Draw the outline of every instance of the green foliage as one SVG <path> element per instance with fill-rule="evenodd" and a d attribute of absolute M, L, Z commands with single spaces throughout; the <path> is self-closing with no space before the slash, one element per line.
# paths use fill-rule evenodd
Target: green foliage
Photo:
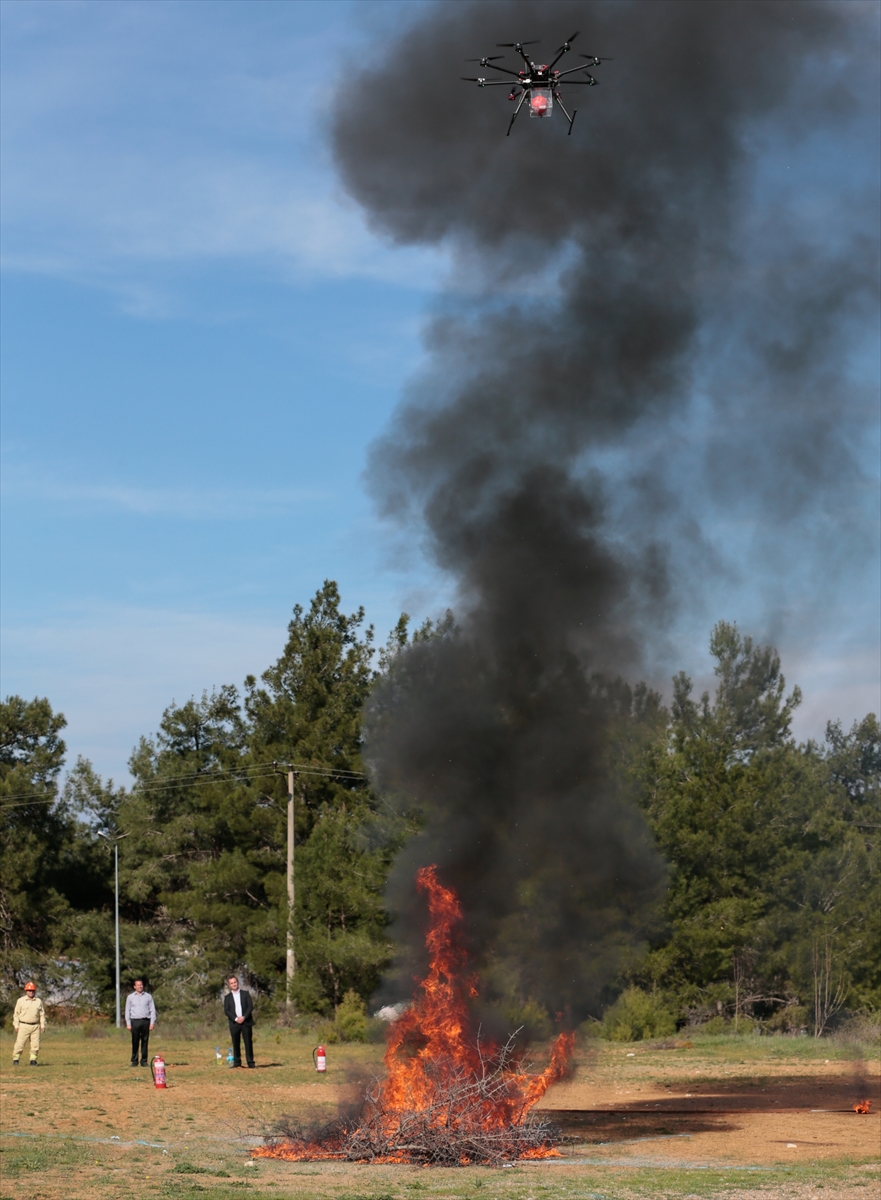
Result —
<path fill-rule="evenodd" d="M 689 1030 L 689 1034 L 698 1034 L 712 1036 L 742 1037 L 756 1032 L 763 1027 L 748 1017 L 739 1015 L 736 1024 L 733 1019 L 717 1015 L 702 1023 L 694 1029 Z M 780 1032 L 791 1032 L 796 1031 L 787 1025 L 779 1028 Z"/>
<path fill-rule="evenodd" d="M 771 1033 L 791 1034 L 797 1034 L 807 1030 L 810 1022 L 810 1016 L 808 1008 L 804 1005 L 794 1004 L 788 1004 L 776 1010 L 763 1024 L 766 1030 Z"/>
<path fill-rule="evenodd" d="M 58 779 L 63 765 L 65 746 L 59 735 L 66 723 L 63 715 L 54 713 L 47 699 L 26 700 L 10 695 L 0 706 L 0 1007 L 6 1010 L 26 977 L 34 977 L 44 995 L 49 993 L 68 1004 L 92 1002 L 89 971 L 63 955 L 73 942 L 78 921 L 107 896 L 106 856 L 93 832 L 76 821 L 76 808 L 66 790 L 59 796 Z"/>
<path fill-rule="evenodd" d="M 367 1040 L 367 1034 L 368 1022 L 365 1003 L 355 990 L 351 989 L 346 992 L 340 1005 L 336 1012 L 335 1021 L 342 1041 L 349 1042 L 363 1042 Z"/>
<path fill-rule="evenodd" d="M 789 732 L 792 713 L 800 698 L 797 688 L 787 699 L 777 653 L 740 636 L 734 625 L 718 624 L 711 641 L 719 684 L 714 702 L 705 692 L 699 704 L 691 700 L 691 682 L 682 674 L 675 679 L 672 718 L 667 734 L 645 750 L 637 768 L 643 782 L 642 802 L 661 849 L 673 866 L 664 911 L 668 931 L 632 977 L 675 994 L 696 1020 L 708 1016 L 711 1004 L 769 1019 L 783 1006 L 801 1003 L 813 1008 L 812 1023 L 819 1034 L 834 1015 L 834 998 L 855 1004 L 876 1002 L 881 992 L 874 913 L 879 907 L 878 805 L 881 758 L 877 720 L 872 714 L 847 733 L 830 724 L 825 747 L 795 744 Z"/>
<path fill-rule="evenodd" d="M 623 991 L 616 1001 L 605 1013 L 603 1019 L 603 1036 L 609 1040 L 619 1042 L 630 1042 L 668 1036 L 676 1032 L 676 1023 L 674 1015 L 660 998 L 635 987 L 629 987 Z"/>
<path fill-rule="evenodd" d="M 342 613 L 337 585 L 326 581 L 307 608 L 295 607 L 282 655 L 259 679 L 247 678 L 243 697 L 230 685 L 165 709 L 154 737 L 142 738 L 130 761 L 135 786 L 128 792 L 100 779 L 83 759 L 75 764 L 59 792 L 65 719 L 44 699 L 7 698 L 0 709 L 0 1007 L 7 1009 L 25 974 L 35 976 L 42 991 L 74 1005 L 112 1010 L 114 993 L 113 840 L 119 845 L 123 984 L 144 977 L 164 1016 L 191 1023 L 217 1012 L 221 980 L 234 968 L 277 1008 L 285 999 L 287 765 L 297 763 L 294 935 L 297 968 L 291 995 L 297 1014 L 324 1016 L 324 1040 L 360 1040 L 373 1034 L 363 1006 L 390 960 L 383 892 L 392 857 L 420 821 L 412 796 L 395 814 L 371 792 L 362 773 L 362 713 L 370 694 L 377 721 L 408 684 L 406 646 L 456 634 L 452 614 L 411 633 L 403 615 L 373 667 L 373 631 L 363 629 L 363 612 Z M 580 927 L 575 899 L 563 948 L 543 898 L 557 881 L 536 871 L 515 881 L 521 906 L 481 969 L 481 999 L 532 1038 L 548 1036 L 554 1021 L 540 989 L 543 955 L 571 955 L 574 993 L 583 994 L 592 973 L 619 975 L 625 990 L 593 1028 L 614 1039 L 668 1036 L 681 1019 L 700 1030 L 743 1033 L 758 1024 L 768 1032 L 829 1032 L 852 1011 L 881 1011 L 881 955 L 877 914 L 881 909 L 881 728 L 872 713 L 849 729 L 830 722 L 823 745 L 795 743 L 790 731 L 799 689 L 788 694 L 778 655 L 722 622 L 711 633 L 717 689 L 695 701 L 687 675 L 675 677 L 670 712 L 647 687 L 593 676 L 584 687 L 606 736 L 607 787 L 617 792 L 621 813 L 639 803 L 669 868 L 668 884 L 647 927 L 643 908 L 637 925 L 650 945 L 636 943 L 631 911 L 614 897 L 583 946 L 569 935 Z M 598 1016 L 615 992 L 586 1006 Z"/>
<path fill-rule="evenodd" d="M 881 1044 L 881 1010 L 864 1007 L 848 1016 L 838 1027 L 835 1036 L 851 1059 L 862 1059 L 876 1055 Z"/>
<path fill-rule="evenodd" d="M 522 1036 L 528 1041 L 536 1041 L 548 1039 L 553 1034 L 553 1025 L 550 1014 L 542 1004 L 531 997 L 521 1004 L 509 1006 L 504 1012 L 507 1028 L 512 1033 L 517 1030 L 522 1030 Z"/>
<path fill-rule="evenodd" d="M 317 1027 L 316 1036 L 323 1044 L 336 1044 L 341 1042 L 360 1043 L 368 1041 L 370 1032 L 370 1022 L 367 1015 L 365 1002 L 354 989 L 349 989 L 335 1012 L 333 1020 L 324 1022 Z"/>
<path fill-rule="evenodd" d="M 39 952 L 51 949 L 53 927 L 66 916 L 68 905 L 59 884 L 72 831 L 69 815 L 58 799 L 57 780 L 63 764 L 65 746 L 59 735 L 67 722 L 61 714 L 54 714 L 47 699 L 28 701 L 13 695 L 0 704 L 0 800 L 2 815 L 0 830 L 0 934 L 5 962 L 12 963 L 23 948 Z"/>
<path fill-rule="evenodd" d="M 123 975 L 148 979 L 158 1006 L 183 1017 L 216 1000 L 223 977 L 240 970 L 258 991 L 283 1000 L 289 913 L 286 882 L 287 806 L 286 763 L 300 764 L 295 786 L 295 904 L 293 923 L 296 970 L 291 998 L 300 1011 L 327 1012 L 338 1008 L 347 990 L 370 995 L 389 956 L 382 896 L 386 871 L 400 838 L 400 826 L 382 819 L 361 769 L 361 711 L 372 681 L 372 631 L 361 634 L 364 613 L 342 614 L 336 585 L 327 581 L 306 610 L 296 606 L 282 657 L 258 680 L 248 677 L 244 701 L 231 685 L 166 709 L 154 738 L 142 738 L 129 764 L 136 783 L 129 794 L 106 796 L 81 764 L 74 795 L 82 811 L 124 832 L 120 846 Z M 96 988 L 108 1004 L 112 989 L 112 929 L 106 912 L 90 914 L 77 930 L 76 948 L 91 964 Z"/>

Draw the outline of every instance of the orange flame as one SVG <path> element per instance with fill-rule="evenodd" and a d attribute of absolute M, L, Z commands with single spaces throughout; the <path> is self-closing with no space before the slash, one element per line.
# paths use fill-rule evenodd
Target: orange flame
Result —
<path fill-rule="evenodd" d="M 858 1114 L 865 1115 L 870 1113 L 871 1104 L 871 1100 L 865 1099 L 857 1102 L 854 1106 L 854 1112 Z"/>
<path fill-rule="evenodd" d="M 389 1027 L 385 1057 L 386 1077 L 369 1097 L 372 1112 L 392 1141 L 401 1121 L 421 1113 L 430 1128 L 452 1129 L 464 1124 L 486 1133 L 522 1129 L 528 1113 L 563 1074 L 574 1046 L 574 1034 L 565 1032 L 556 1039 L 548 1066 L 537 1076 L 511 1060 L 497 1047 L 483 1043 L 472 1032 L 468 1002 L 477 995 L 474 979 L 467 972 L 467 961 L 460 934 L 462 911 L 457 895 L 438 881 L 435 865 L 417 871 L 416 887 L 427 895 L 430 920 L 426 943 L 431 958 L 428 973 L 418 984 L 414 1003 Z M 358 1133 L 337 1135 L 321 1143 L 277 1144 L 254 1150 L 255 1155 L 295 1160 L 349 1158 Z M 512 1157 L 535 1158 L 558 1155 L 550 1144 L 519 1147 L 511 1140 Z M 374 1162 L 407 1162 L 408 1155 L 395 1153 L 370 1158 Z M 481 1089 L 479 1083 L 491 1078 L 491 1086 Z"/>
<path fill-rule="evenodd" d="M 416 875 L 417 888 L 428 895 L 430 926 L 426 941 L 430 956 L 429 973 L 418 985 L 422 993 L 390 1028 L 385 1059 L 387 1077 L 382 1086 L 381 1101 L 390 1113 L 424 1109 L 436 1101 L 438 1091 L 453 1085 L 463 1072 L 480 1077 L 494 1047 L 481 1048 L 471 1031 L 467 1000 L 477 995 L 473 979 L 463 974 L 466 961 L 458 933 L 462 915 L 457 895 L 438 881 L 435 866 L 421 868 Z M 541 1099 L 551 1084 L 561 1078 L 574 1045 L 574 1034 L 564 1033 L 557 1038 L 548 1067 L 539 1076 L 513 1071 L 507 1074 L 506 1095 L 486 1101 L 484 1117 L 487 1126 L 498 1128 L 521 1122 L 529 1110 Z"/>

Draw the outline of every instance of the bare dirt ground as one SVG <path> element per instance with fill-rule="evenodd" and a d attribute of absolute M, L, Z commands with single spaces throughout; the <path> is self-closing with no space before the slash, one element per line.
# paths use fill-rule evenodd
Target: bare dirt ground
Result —
<path fill-rule="evenodd" d="M 125 1037 L 87 1039 L 79 1030 L 49 1030 L 39 1068 L 11 1067 L 11 1038 L 0 1034 L 0 1101 L 2 1105 L 0 1196 L 47 1200 L 116 1197 L 132 1191 L 148 1197 L 205 1196 L 221 1200 L 247 1192 L 254 1200 L 287 1194 L 309 1200 L 400 1200 L 406 1197 L 497 1197 L 501 1200 L 590 1197 L 626 1200 L 639 1197 L 836 1198 L 847 1200 L 881 1196 L 881 1061 L 860 1061 L 851 1046 L 805 1039 L 702 1039 L 669 1051 L 645 1045 L 589 1045 L 578 1052 L 572 1077 L 549 1091 L 543 1107 L 554 1111 L 566 1137 L 562 1158 L 495 1171 L 479 1168 L 446 1171 L 323 1163 L 292 1164 L 250 1159 L 249 1149 L 280 1113 L 333 1115 L 340 1100 L 357 1092 L 360 1081 L 381 1069 L 382 1046 L 330 1046 L 329 1073 L 318 1077 L 311 1066 L 311 1042 L 290 1032 L 261 1029 L 257 1044 L 258 1070 L 234 1071 L 215 1065 L 213 1042 L 152 1039 L 151 1052 L 161 1051 L 168 1062 L 169 1089 L 154 1090 L 148 1071 L 129 1067 Z M 851 1105 L 864 1097 L 873 1100 L 870 1116 L 856 1116 Z"/>
<path fill-rule="evenodd" d="M 674 1159 L 682 1150 L 675 1142 L 688 1137 L 689 1154 L 724 1164 L 768 1164 L 805 1158 L 836 1159 L 849 1154 L 873 1156 L 881 1150 L 881 1082 L 876 1063 L 871 1070 L 864 1062 L 797 1056 L 801 1047 L 789 1040 L 786 1056 L 770 1057 L 775 1044 L 751 1038 L 743 1049 L 732 1039 L 714 1048 L 707 1038 L 695 1045 L 665 1051 L 642 1046 L 608 1047 L 594 1058 L 582 1051 L 576 1077 L 557 1086 L 546 1098 L 543 1108 L 555 1110 L 564 1132 L 576 1134 L 588 1145 L 632 1138 L 667 1138 L 666 1143 L 653 1145 L 652 1154 Z M 855 1101 L 871 1099 L 873 1116 L 859 1117 L 852 1111 Z M 637 1144 L 628 1153 L 640 1154 Z"/>

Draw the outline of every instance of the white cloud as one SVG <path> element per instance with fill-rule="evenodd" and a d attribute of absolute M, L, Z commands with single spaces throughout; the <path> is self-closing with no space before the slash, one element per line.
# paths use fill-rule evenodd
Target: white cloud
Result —
<path fill-rule="evenodd" d="M 289 28 L 291 10 L 276 5 L 277 29 L 244 19 L 238 41 L 234 25 L 194 19 L 190 6 L 132 4 L 80 9 L 78 22 L 54 6 L 37 6 L 36 33 L 15 12 L 4 16 L 2 221 L 4 270 L 63 276 L 120 293 L 130 310 L 155 313 L 171 283 L 150 280 L 149 269 L 241 259 L 260 264 L 293 282 L 357 276 L 427 288 L 435 287 L 443 258 L 434 250 L 392 249 L 368 232 L 359 210 L 338 192 L 328 150 L 326 122 L 339 62 L 327 59 L 327 46 L 340 53 L 352 45 L 356 33 L 331 17 L 324 20 L 333 38 L 304 37 Z M 292 47 L 290 57 L 278 53 L 286 42 Z"/>
<path fill-rule="evenodd" d="M 3 694 L 46 695 L 56 711 L 64 712 L 70 722 L 64 735 L 68 748 L 68 767 L 79 753 L 92 759 L 98 771 L 119 781 L 127 779 L 126 761 L 140 736 L 156 730 L 163 710 L 175 699 L 179 704 L 209 688 L 231 682 L 240 686 L 247 673 L 260 673 L 279 656 L 285 641 L 284 621 L 205 613 L 97 604 L 58 615 L 50 624 L 9 626 L 3 633 Z"/>
<path fill-rule="evenodd" d="M 21 465 L 5 463 L 2 475 L 2 494 L 9 498 L 19 498 L 51 505 L 77 506 L 83 508 L 125 512 L 145 516 L 163 516 L 194 520 L 239 519 L 262 518 L 302 506 L 331 499 L 331 491 L 305 488 L 266 488 L 146 487 L 123 483 L 88 483 L 46 475 Z"/>

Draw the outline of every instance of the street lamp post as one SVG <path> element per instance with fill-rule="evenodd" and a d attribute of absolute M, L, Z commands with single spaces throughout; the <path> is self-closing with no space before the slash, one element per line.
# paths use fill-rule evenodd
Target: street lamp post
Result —
<path fill-rule="evenodd" d="M 114 837 L 103 831 L 98 831 L 98 835 L 108 841 L 112 841 L 114 848 L 115 888 L 115 977 L 116 999 L 116 1027 L 121 1029 L 121 1000 L 120 977 L 120 940 L 119 917 L 119 886 L 118 847 L 119 837 Z"/>

